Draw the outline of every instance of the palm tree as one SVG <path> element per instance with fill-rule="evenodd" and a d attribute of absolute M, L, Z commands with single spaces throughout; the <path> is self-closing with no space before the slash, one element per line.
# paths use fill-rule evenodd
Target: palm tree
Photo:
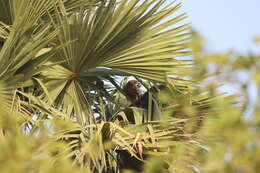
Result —
<path fill-rule="evenodd" d="M 182 114 L 182 104 L 188 105 L 201 111 L 200 117 L 205 115 L 210 106 L 208 100 L 192 93 L 194 82 L 186 80 L 194 68 L 191 61 L 184 57 L 190 55 L 189 40 L 190 42 L 189 24 L 182 24 L 181 21 L 186 18 L 185 14 L 174 15 L 181 5 L 175 2 L 167 5 L 166 0 L 154 0 L 144 1 L 134 0 L 110 1 L 98 0 L 0 0 L 0 97 L 1 117 L 7 117 L 8 121 L 13 122 L 24 129 L 12 128 L 2 123 L 2 138 L 8 139 L 18 135 L 21 139 L 36 138 L 29 140 L 41 141 L 44 135 L 44 144 L 38 144 L 40 149 L 28 157 L 35 166 L 23 168 L 27 170 L 42 170 L 43 168 L 35 163 L 35 157 L 42 159 L 47 156 L 58 163 L 64 158 L 69 158 L 66 163 L 76 165 L 75 170 L 79 165 L 84 171 L 97 172 L 117 172 L 124 168 L 140 171 L 143 162 L 152 156 L 164 155 L 167 163 L 172 161 L 167 155 L 176 143 L 181 143 L 185 146 L 193 144 L 195 136 L 195 130 L 186 133 L 184 126 L 188 120 L 186 115 Z M 151 105 L 153 99 L 158 101 L 157 94 L 150 93 L 147 109 L 139 108 L 132 106 L 127 99 L 126 94 L 122 88 L 129 78 L 135 78 L 147 89 L 159 83 L 167 86 L 165 92 L 169 97 L 162 93 L 164 99 L 153 107 Z M 53 149 L 53 143 L 65 150 L 58 148 Z M 7 122 L 5 118 L 1 122 Z M 134 121 L 130 122 L 131 117 Z"/>

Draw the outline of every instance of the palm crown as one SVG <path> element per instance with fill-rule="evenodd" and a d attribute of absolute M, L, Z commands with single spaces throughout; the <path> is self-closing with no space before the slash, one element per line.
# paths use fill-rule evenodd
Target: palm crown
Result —
<path fill-rule="evenodd" d="M 190 55 L 189 44 L 190 37 L 189 24 L 178 24 L 186 17 L 185 13 L 173 16 L 182 5 L 176 3 L 166 4 L 166 0 L 152 0 L 148 1 L 130 0 L 115 1 L 69 0 L 0 0 L 0 105 L 2 109 L 1 116 L 13 115 L 18 126 L 25 127 L 24 133 L 32 136 L 45 134 L 43 129 L 52 126 L 51 130 L 47 133 L 48 139 L 40 148 L 40 152 L 51 151 L 53 141 L 64 144 L 65 150 L 55 155 L 63 154 L 71 159 L 74 164 L 83 166 L 87 170 L 96 172 L 119 171 L 120 163 L 122 169 L 125 165 L 119 162 L 120 152 L 125 152 L 121 157 L 121 161 L 128 156 L 133 163 L 137 160 L 142 161 L 147 154 L 155 155 L 167 153 L 170 146 L 170 142 L 166 145 L 164 140 L 177 141 L 191 141 L 194 132 L 187 133 L 183 130 L 183 126 L 187 120 L 179 111 L 182 99 L 186 100 L 185 104 L 189 104 L 205 112 L 209 108 L 207 99 L 191 95 L 191 88 L 195 84 L 186 78 L 194 68 L 191 61 L 181 57 Z M 167 88 L 164 92 L 169 93 L 173 96 L 165 101 L 158 102 L 158 93 L 150 92 L 146 109 L 135 107 L 127 102 L 126 93 L 122 88 L 130 76 L 137 80 L 148 89 L 158 83 L 164 84 Z M 12 135 L 12 129 L 7 129 L 3 125 L 4 136 Z M 169 111 L 174 107 L 174 111 Z"/>

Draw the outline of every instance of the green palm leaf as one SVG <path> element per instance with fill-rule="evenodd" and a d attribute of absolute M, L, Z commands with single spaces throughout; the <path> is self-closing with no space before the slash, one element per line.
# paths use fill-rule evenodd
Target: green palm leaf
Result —
<path fill-rule="evenodd" d="M 116 75 L 131 75 L 140 77 L 157 82 L 165 82 L 166 75 L 171 75 L 176 83 L 181 83 L 184 85 L 191 85 L 181 78 L 185 76 L 191 71 L 191 62 L 186 60 L 179 60 L 179 56 L 185 56 L 189 55 L 188 44 L 190 36 L 187 32 L 189 25 L 178 25 L 171 29 L 167 28 L 186 18 L 186 14 L 181 14 L 171 19 L 169 16 L 173 14 L 180 8 L 180 4 L 173 4 L 160 8 L 167 1 L 163 0 L 144 1 L 143 4 L 136 0 L 126 0 L 119 3 L 115 0 L 106 2 L 101 2 L 94 6 L 83 9 L 77 14 L 71 15 L 66 7 L 63 3 L 59 3 L 57 10 L 57 18 L 53 19 L 56 28 L 60 30 L 57 41 L 54 45 L 68 45 L 60 50 L 56 55 L 52 63 L 62 62 L 59 64 L 51 67 L 47 70 L 42 72 L 40 78 L 49 92 L 56 104 L 61 106 L 76 105 L 82 105 L 78 108 L 86 108 L 76 111 L 83 116 L 78 121 L 87 120 L 89 123 L 93 117 L 90 110 L 86 110 L 88 103 L 85 97 L 82 93 L 91 91 L 88 89 L 92 81 L 88 81 L 88 77 L 93 77 L 100 81 L 100 77 L 105 77 Z"/>
<path fill-rule="evenodd" d="M 105 67 L 113 70 L 117 70 L 145 78 L 156 81 L 165 81 L 160 76 L 167 74 L 164 72 L 170 72 L 174 75 L 174 67 L 181 67 L 189 65 L 190 62 L 175 59 L 176 57 L 190 55 L 187 50 L 188 46 L 185 42 L 189 41 L 189 34 L 183 32 L 189 28 L 188 24 L 164 31 L 168 27 L 177 23 L 186 17 L 184 13 L 163 23 L 163 20 L 180 8 L 180 4 L 158 9 L 165 1 L 158 1 L 145 2 L 139 5 L 136 0 L 124 1 L 118 4 L 113 0 L 108 3 L 101 3 L 97 8 L 94 14 L 91 9 L 83 12 L 78 15 L 70 17 L 64 12 L 60 22 L 62 25 L 62 31 L 59 37 L 62 44 L 71 41 L 75 41 L 66 47 L 62 53 L 62 57 L 67 60 L 67 68 L 78 76 L 82 72 L 86 72 L 97 67 Z M 182 73 L 178 70 L 177 74 Z"/>

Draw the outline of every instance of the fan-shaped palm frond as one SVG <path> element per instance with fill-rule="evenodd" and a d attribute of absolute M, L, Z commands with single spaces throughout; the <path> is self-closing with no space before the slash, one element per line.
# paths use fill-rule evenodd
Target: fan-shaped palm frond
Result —
<path fill-rule="evenodd" d="M 70 15 L 64 4 L 60 2 L 57 11 L 58 20 L 54 19 L 56 28 L 60 28 L 61 32 L 58 35 L 58 41 L 54 44 L 59 45 L 69 44 L 56 54 L 55 59 L 52 63 L 62 62 L 42 72 L 40 79 L 50 93 L 50 95 L 55 104 L 64 106 L 75 105 L 74 109 L 79 121 L 86 123 L 93 121 L 91 110 L 87 109 L 89 106 L 88 101 L 85 96 L 85 92 L 90 92 L 91 84 L 93 87 L 93 80 L 87 80 L 90 78 L 99 81 L 115 75 L 132 75 L 159 82 L 165 82 L 166 75 L 170 75 L 174 78 L 176 83 L 183 83 L 185 86 L 190 84 L 181 78 L 191 71 L 190 61 L 180 60 L 177 57 L 189 55 L 188 44 L 190 34 L 186 32 L 190 25 L 180 25 L 170 29 L 166 29 L 170 26 L 176 24 L 185 18 L 186 14 L 181 14 L 171 19 L 169 16 L 173 14 L 180 8 L 180 4 L 173 4 L 160 8 L 167 1 L 163 0 L 144 1 L 143 4 L 136 0 L 130 0 L 119 2 L 112 0 L 107 2 L 103 1 L 96 6 L 92 6 L 87 9 L 82 9 L 78 14 Z"/>
<path fill-rule="evenodd" d="M 9 99 L 14 101 L 15 92 L 17 88 L 31 85 L 30 77 L 36 74 L 41 67 L 39 65 L 43 64 L 47 59 L 51 57 L 52 51 L 45 52 L 40 55 L 39 56 L 39 52 L 57 35 L 57 29 L 49 33 L 50 26 L 50 22 L 43 25 L 35 26 L 39 21 L 44 11 L 53 5 L 53 1 L 47 0 L 43 2 L 45 3 L 34 4 L 28 1 L 21 1 L 14 7 L 17 7 L 16 15 L 19 16 L 13 21 L 12 26 L 8 26 L 2 22 L 1 24 L 2 38 L 5 39 L 1 49 L 0 50 L 0 80 L 8 86 L 6 87 L 12 88 L 12 89 L 8 95 L 11 96 Z M 12 0 L 7 2 L 13 2 Z M 9 109 L 11 106 L 9 104 Z"/>
<path fill-rule="evenodd" d="M 14 0 L 0 0 L 0 20 L 8 25 L 12 25 L 14 21 L 15 21 L 17 17 L 21 17 L 20 14 L 21 10 L 25 9 L 23 8 L 25 7 L 30 8 L 34 7 L 33 11 L 34 10 L 35 10 L 39 12 L 38 14 L 42 17 L 46 15 L 53 12 L 55 8 L 55 5 L 59 3 L 60 2 L 64 3 L 64 4 L 69 11 L 73 11 L 79 9 L 81 5 L 82 6 L 85 7 L 91 5 L 89 4 L 94 4 L 98 2 L 99 0 L 94 1 L 92 0 L 60 0 L 62 1 L 56 0 L 51 0 L 45 1 L 47 0 L 42 1 L 32 0 L 22 0 L 18 1 Z M 40 8 L 44 6 L 44 8 Z"/>

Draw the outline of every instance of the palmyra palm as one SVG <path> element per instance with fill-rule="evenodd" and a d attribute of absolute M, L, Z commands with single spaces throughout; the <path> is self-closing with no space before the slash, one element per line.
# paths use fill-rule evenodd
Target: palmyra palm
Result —
<path fill-rule="evenodd" d="M 136 168 L 135 162 L 140 163 L 147 163 L 147 156 L 160 156 L 168 166 L 169 171 L 174 171 L 179 165 L 188 166 L 187 155 L 171 157 L 170 156 L 180 144 L 184 148 L 195 144 L 196 130 L 185 131 L 184 125 L 190 120 L 182 113 L 183 104 L 200 111 L 190 119 L 198 121 L 197 116 L 203 117 L 209 107 L 207 98 L 191 94 L 197 83 L 187 80 L 194 69 L 193 61 L 187 60 L 190 54 L 189 39 L 190 41 L 189 25 L 182 22 L 186 18 L 185 14 L 175 13 L 182 6 L 175 2 L 167 4 L 165 0 L 151 0 L 147 1 L 133 0 L 101 0 L 0 0 L 0 89 L 1 123 L 2 131 L 0 147 L 11 146 L 12 139 L 19 141 L 17 146 L 11 147 L 1 157 L 6 159 L 9 151 L 25 149 L 25 156 L 16 153 L 15 159 L 20 159 L 20 166 L 18 170 L 29 172 L 35 172 L 39 171 L 48 172 L 62 171 L 117 172 L 124 168 Z M 167 86 L 167 97 L 162 94 L 163 100 L 154 107 L 150 105 L 148 109 L 136 108 L 129 103 L 122 88 L 128 77 L 137 79 L 147 88 L 159 83 Z M 131 157 L 128 163 L 122 163 L 125 157 Z M 151 94 L 149 102 L 156 98 Z M 129 123 L 129 117 L 135 120 Z"/>

